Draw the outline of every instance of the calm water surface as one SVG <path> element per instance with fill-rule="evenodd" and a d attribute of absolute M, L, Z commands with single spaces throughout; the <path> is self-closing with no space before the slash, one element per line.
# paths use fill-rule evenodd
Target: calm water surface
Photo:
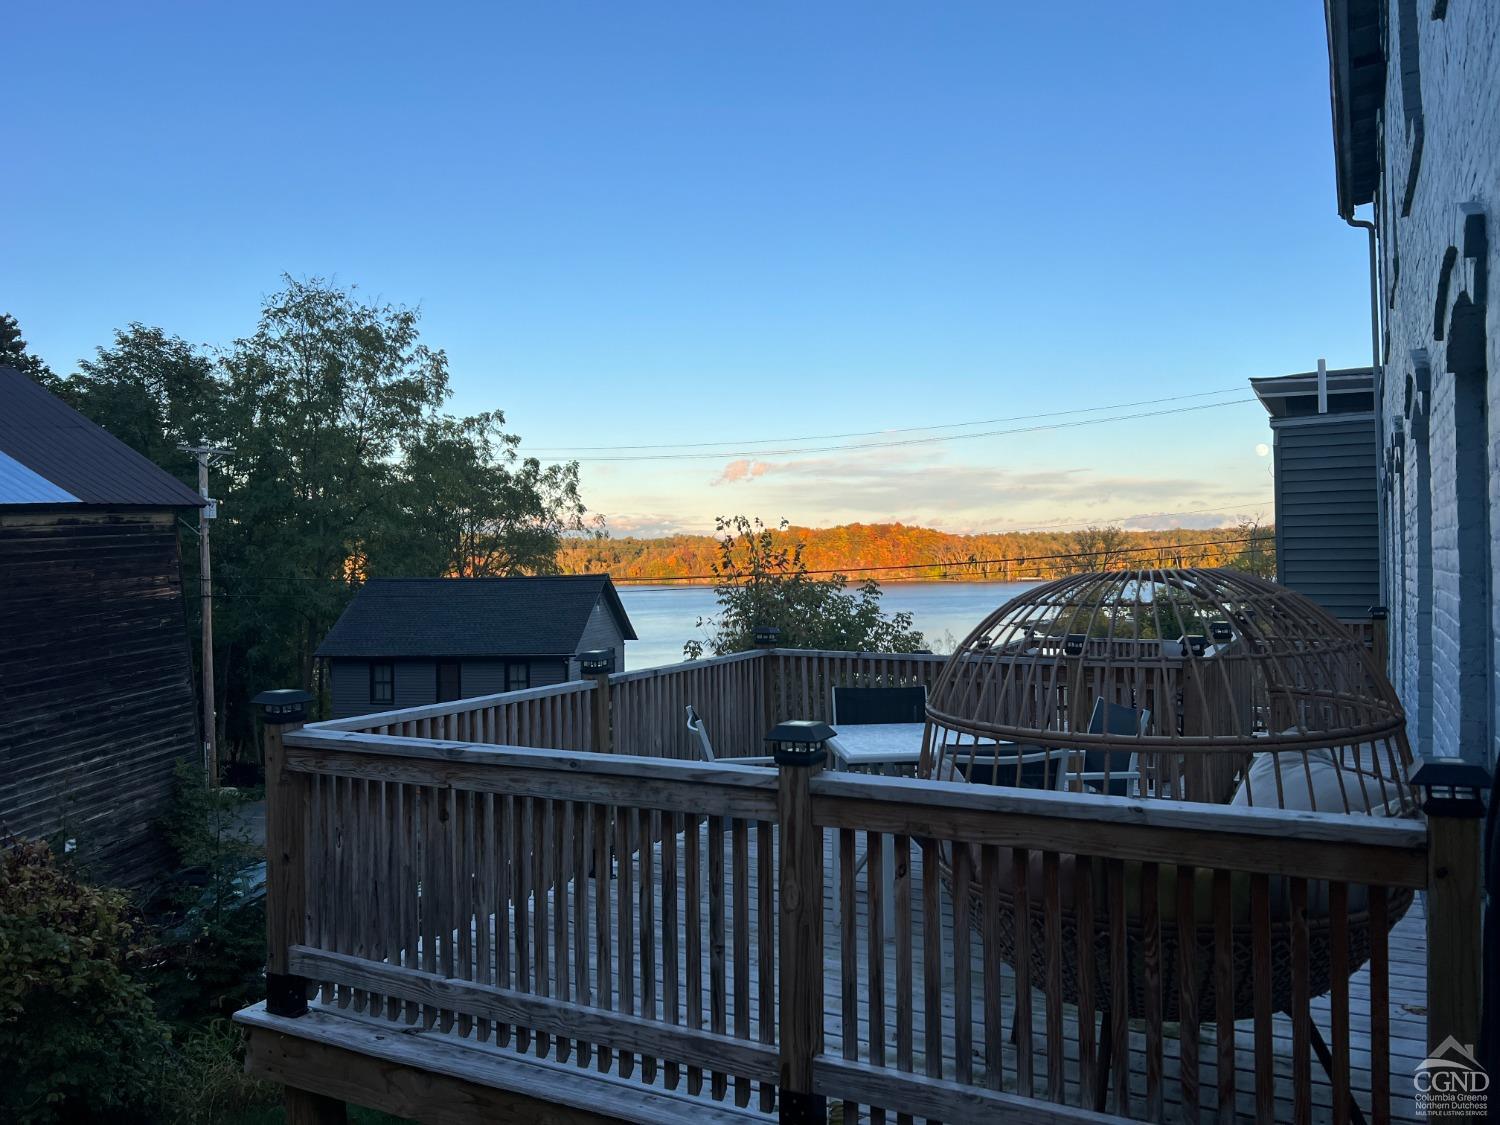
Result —
<path fill-rule="evenodd" d="M 682 661 L 682 644 L 691 639 L 707 640 L 707 631 L 696 626 L 697 619 L 713 615 L 718 605 L 712 588 L 689 586 L 653 586 L 621 584 L 618 591 L 640 639 L 625 645 L 626 668 L 637 669 Z M 1035 583 L 996 583 L 905 583 L 884 585 L 882 603 L 887 612 L 905 611 L 913 614 L 914 626 L 925 634 L 930 649 L 949 652 L 956 641 L 960 640 L 990 612 Z"/>

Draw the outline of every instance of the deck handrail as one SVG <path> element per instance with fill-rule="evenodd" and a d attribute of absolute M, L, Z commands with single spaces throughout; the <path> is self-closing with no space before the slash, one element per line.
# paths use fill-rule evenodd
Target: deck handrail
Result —
<path fill-rule="evenodd" d="M 1261 808 L 1204 806 L 1094 794 L 1009 790 L 975 785 L 528 746 L 464 738 L 340 729 L 327 723 L 267 732 L 270 983 L 283 999 L 312 985 L 328 1007 L 547 1052 L 653 1082 L 660 1068 L 721 1100 L 806 1105 L 830 1098 L 952 1120 L 977 1112 L 1013 1112 L 1033 1097 L 1030 987 L 1016 987 L 1016 1077 L 1010 1093 L 1001 1090 L 1000 964 L 1035 982 L 1046 976 L 1046 1095 L 1059 1117 L 1084 1118 L 1100 1073 L 1143 1059 L 1151 1115 L 1163 1097 L 1163 1027 L 1177 1010 L 1184 1104 L 1196 1103 L 1200 1023 L 1193 996 L 1206 980 L 1227 998 L 1249 972 L 1257 989 L 1252 1056 L 1258 1100 L 1273 1088 L 1272 947 L 1290 963 L 1294 1098 L 1311 1099 L 1308 1004 L 1314 987 L 1332 989 L 1334 1097 L 1370 1096 L 1378 1117 L 1389 1091 L 1389 1023 L 1380 1023 L 1388 989 L 1385 918 L 1436 880 L 1428 823 Z M 1070 1074 L 1060 1046 L 1063 944 L 1076 940 L 1102 959 L 1079 958 L 1079 1004 L 1088 1004 L 1087 1050 Z M 1350 957 L 1370 958 L 1370 1070 L 1350 1076 Z M 884 951 L 880 918 L 893 909 L 897 1009 L 884 1008 L 885 983 L 868 987 L 862 940 Z M 1220 1095 L 1233 1092 L 1236 1011 L 1217 1018 Z M 1332 968 L 1309 953 L 1309 895 L 1323 902 L 1332 935 Z M 1428 930 L 1445 940 L 1474 921 L 1449 898 L 1429 901 Z M 1431 992 L 1432 1020 L 1462 1019 L 1473 994 L 1450 986 Z M 825 911 L 842 969 L 810 973 L 808 949 L 823 946 Z M 1065 915 L 1108 920 L 1101 947 L 1062 929 Z M 970 1008 L 970 956 L 982 949 L 985 1005 Z M 1230 953 L 1253 934 L 1254 964 L 1235 966 Z M 1114 1110 L 1128 1113 L 1132 1094 L 1116 1080 Z M 723 663 L 720 670 L 776 666 L 752 657 Z M 1195 916 L 1195 897 L 1212 889 L 1213 914 Z M 1119 1001 L 1112 979 L 1145 997 Z M 832 886 L 819 856 L 832 844 Z M 404 730 L 440 716 L 382 724 Z M 841 1036 L 839 1049 L 824 1049 L 824 1031 Z M 1369 944 L 1347 944 L 1357 924 Z M 865 1047 L 853 1033 L 880 1028 Z M 1107 1038 L 1094 1044 L 1094 1012 Z M 972 1068 L 982 1041 L 986 1070 Z M 557 697 L 533 688 L 532 704 Z"/>

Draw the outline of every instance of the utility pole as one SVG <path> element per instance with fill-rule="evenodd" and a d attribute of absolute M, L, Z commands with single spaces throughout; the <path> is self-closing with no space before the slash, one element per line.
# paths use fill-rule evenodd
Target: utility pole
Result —
<path fill-rule="evenodd" d="M 181 444 L 179 450 L 194 454 L 198 467 L 198 485 L 200 496 L 207 502 L 199 511 L 200 614 L 201 624 L 201 683 L 204 766 L 208 788 L 216 788 L 218 767 L 213 652 L 210 532 L 211 520 L 217 516 L 216 503 L 210 498 L 208 489 L 209 467 L 214 460 L 235 453 L 234 448 L 212 446 L 201 443 L 196 446 Z"/>

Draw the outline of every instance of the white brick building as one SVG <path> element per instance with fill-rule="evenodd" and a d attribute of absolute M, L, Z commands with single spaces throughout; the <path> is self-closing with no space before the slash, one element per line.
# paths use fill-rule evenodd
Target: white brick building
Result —
<path fill-rule="evenodd" d="M 1378 238 L 1378 299 L 1383 370 L 1376 398 L 1383 522 L 1382 583 L 1390 614 L 1390 669 L 1409 714 L 1413 747 L 1421 754 L 1461 754 L 1480 761 L 1496 755 L 1500 617 L 1496 615 L 1500 567 L 1500 296 L 1494 284 L 1500 260 L 1500 8 L 1494 0 L 1327 0 L 1339 214 L 1348 219 L 1372 203 Z"/>

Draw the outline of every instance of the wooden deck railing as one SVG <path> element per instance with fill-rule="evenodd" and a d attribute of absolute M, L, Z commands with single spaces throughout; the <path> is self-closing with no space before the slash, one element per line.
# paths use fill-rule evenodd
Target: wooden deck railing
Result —
<path fill-rule="evenodd" d="M 685 709 L 690 704 L 698 711 L 721 759 L 762 755 L 764 734 L 777 722 L 789 718 L 832 719 L 832 689 L 836 686 L 918 686 L 932 683 L 947 658 L 929 654 L 897 654 L 768 649 L 615 674 L 561 684 L 317 723 L 309 728 L 576 750 L 614 751 L 655 758 L 701 759 L 701 748 L 686 727 Z"/>
<path fill-rule="evenodd" d="M 648 757 L 469 745 L 434 734 L 425 716 L 378 734 L 320 725 L 268 739 L 269 970 L 282 999 L 310 986 L 328 1009 L 506 1049 L 751 1109 L 813 1110 L 828 1098 L 880 1122 L 892 1114 L 956 1121 L 1009 1114 L 1025 1120 L 1082 1120 L 1093 1105 L 1160 1120 L 1167 1105 L 1247 1111 L 1262 1120 L 1348 1119 L 1354 1104 L 1380 1122 L 1391 1115 L 1388 925 L 1430 881 L 1427 825 L 1289 812 L 1194 807 L 1082 794 L 1009 792 L 957 784 L 670 760 L 669 746 Z M 1476 991 L 1444 985 L 1430 990 L 1432 1026 L 1467 1027 Z M 1426 914 L 1433 948 L 1446 948 L 1478 920 L 1438 895 Z M 471 732 L 495 733 L 500 712 L 491 703 L 464 710 Z M 637 687 L 640 709 L 676 707 L 664 684 Z M 1313 1057 L 1319 1022 L 1329 1029 L 1329 1079 Z M 919 663 L 875 669 L 873 675 L 920 676 Z M 763 699 L 750 684 L 739 697 L 751 716 Z M 1353 993 L 1350 978 L 1364 961 L 1368 980 Z"/>

